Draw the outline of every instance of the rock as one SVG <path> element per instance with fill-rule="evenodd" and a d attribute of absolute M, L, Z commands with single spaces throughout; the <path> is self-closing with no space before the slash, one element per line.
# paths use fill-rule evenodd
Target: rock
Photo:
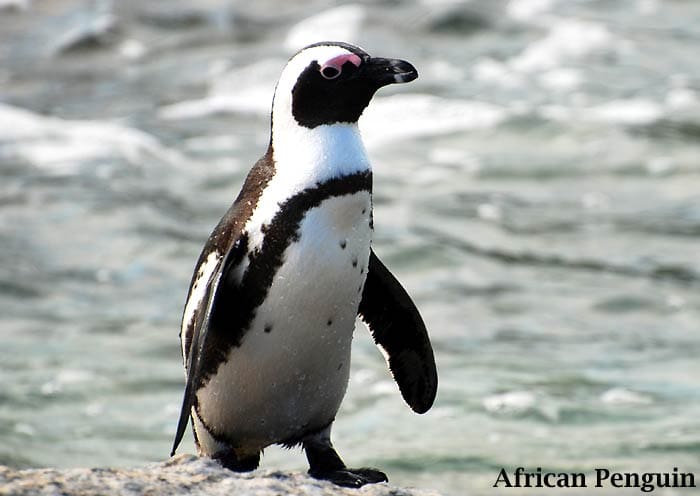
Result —
<path fill-rule="evenodd" d="M 253 472 L 237 474 L 224 469 L 215 461 L 190 455 L 178 455 L 167 461 L 138 468 L 31 469 L 21 471 L 0 465 L 0 495 L 25 496 L 93 496 L 111 494 L 130 496 L 153 496 L 160 495 L 179 496 L 229 496 L 235 494 L 243 494 L 251 496 L 274 496 L 292 494 L 301 494 L 313 496 L 439 496 L 437 492 L 412 489 L 403 489 L 384 484 L 370 485 L 358 490 L 341 488 L 329 483 L 312 479 L 305 474 L 258 470 Z"/>

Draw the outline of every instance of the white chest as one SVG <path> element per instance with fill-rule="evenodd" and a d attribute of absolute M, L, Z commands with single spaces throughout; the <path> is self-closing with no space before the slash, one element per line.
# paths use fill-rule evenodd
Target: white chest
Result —
<path fill-rule="evenodd" d="M 370 170 L 370 165 L 360 135 L 359 130 L 355 124 L 336 124 L 331 126 L 326 125 L 310 130 L 296 126 L 289 126 L 286 133 L 277 133 L 274 143 L 275 174 L 265 188 L 253 213 L 244 228 L 250 237 L 250 248 L 261 247 L 263 235 L 259 227 L 269 224 L 278 212 L 281 204 L 286 200 L 305 190 L 332 179 Z"/>
<path fill-rule="evenodd" d="M 329 198 L 307 212 L 300 224 L 297 237 L 285 250 L 282 264 L 277 271 L 264 301 L 257 310 L 254 318 L 239 347 L 233 348 L 218 372 L 199 393 L 200 410 L 208 424 L 248 442 L 255 439 L 262 446 L 323 426 L 332 420 L 342 401 L 348 381 L 351 342 L 358 308 L 367 271 L 371 238 L 371 197 L 369 192 L 361 191 L 354 194 Z"/>

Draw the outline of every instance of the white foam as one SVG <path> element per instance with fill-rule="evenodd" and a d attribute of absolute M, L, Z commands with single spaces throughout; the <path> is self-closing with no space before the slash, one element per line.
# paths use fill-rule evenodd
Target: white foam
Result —
<path fill-rule="evenodd" d="M 555 3 L 555 0 L 511 0 L 506 7 L 506 13 L 513 18 L 520 21 L 527 21 L 538 18 L 540 16 L 544 13 L 550 11 Z"/>
<path fill-rule="evenodd" d="M 91 402 L 83 407 L 83 412 L 86 416 L 91 417 L 96 417 L 100 416 L 104 413 L 105 409 L 105 404 L 98 402 Z"/>
<path fill-rule="evenodd" d="M 658 0 L 637 0 L 637 9 L 641 14 L 646 15 L 651 15 L 656 14 L 661 6 L 661 2 Z"/>
<path fill-rule="evenodd" d="M 0 11 L 24 11 L 28 10 L 31 5 L 31 0 L 0 0 Z"/>
<path fill-rule="evenodd" d="M 651 157 L 646 160 L 644 164 L 645 168 L 650 175 L 659 176 L 667 175 L 676 169 L 676 164 L 672 157 L 666 156 L 658 156 L 654 157 Z"/>
<path fill-rule="evenodd" d="M 387 97 L 376 97 L 366 110 L 360 120 L 360 125 L 365 143 L 368 147 L 381 145 L 387 142 L 424 136 L 431 136 L 464 130 L 494 127 L 507 117 L 507 111 L 501 107 L 483 102 L 441 98 L 430 94 L 399 94 Z"/>
<path fill-rule="evenodd" d="M 515 73 L 513 69 L 509 67 L 507 63 L 501 62 L 489 57 L 481 57 L 475 61 L 472 67 L 473 78 L 478 81 L 493 83 L 497 84 L 505 88 L 512 88 L 522 86 L 524 79 L 520 74 Z"/>
<path fill-rule="evenodd" d="M 581 71 L 569 68 L 565 68 L 556 68 L 542 73 L 539 78 L 541 85 L 551 90 L 557 91 L 570 92 L 579 86 L 583 80 L 583 77 Z"/>
<path fill-rule="evenodd" d="M 592 106 L 578 106 L 566 107 L 557 105 L 545 106 L 538 111 L 544 117 L 552 120 L 561 121 L 601 122 L 628 125 L 645 125 L 654 122 L 663 116 L 665 112 L 664 106 L 653 101 L 639 98 L 640 99 L 619 99 Z"/>
<path fill-rule="evenodd" d="M 148 50 L 144 44 L 138 40 L 134 39 L 127 39 L 120 44 L 118 48 L 120 54 L 125 58 L 131 60 L 136 60 L 141 58 L 147 54 Z"/>
<path fill-rule="evenodd" d="M 146 156 L 153 155 L 177 163 L 183 162 L 180 155 L 173 151 L 162 146 L 156 138 L 142 131 L 116 123 L 88 120 L 71 120 L 38 114 L 22 108 L 0 103 L 0 127 L 3 131 L 0 137 L 0 157 L 25 161 L 38 167 L 50 169 L 57 172 L 68 173 L 76 172 L 82 164 L 94 160 L 109 157 L 120 156 L 135 165 L 141 163 Z"/>
<path fill-rule="evenodd" d="M 483 203 L 478 205 L 477 210 L 477 215 L 482 219 L 490 221 L 497 221 L 501 219 L 503 215 L 500 206 L 489 203 Z"/>
<path fill-rule="evenodd" d="M 287 50 L 294 52 L 308 45 L 321 40 L 340 40 L 352 43 L 357 43 L 359 30 L 366 16 L 366 10 L 364 6 L 357 4 L 348 4 L 326 10 L 320 13 L 302 20 L 291 28 L 286 37 L 284 45 Z"/>
<path fill-rule="evenodd" d="M 223 134 L 219 135 L 211 135 L 197 136 L 183 140 L 184 148 L 191 152 L 198 152 L 219 153 L 237 151 L 244 145 L 243 140 L 238 136 L 231 134 Z"/>
<path fill-rule="evenodd" d="M 514 414 L 526 412 L 534 407 L 536 403 L 536 397 L 532 392 L 526 391 L 513 391 L 489 396 L 483 399 L 482 404 L 486 410 L 492 413 L 501 413 Z"/>
<path fill-rule="evenodd" d="M 271 92 L 260 89 L 245 89 L 234 94 L 225 94 L 211 95 L 201 99 L 180 102 L 161 108 L 158 113 L 159 117 L 165 120 L 177 120 L 201 118 L 217 114 L 236 113 L 258 115 L 269 113 L 270 109 Z M 266 97 L 268 103 L 262 103 Z"/>
<path fill-rule="evenodd" d="M 599 50 L 604 49 L 610 45 L 613 39 L 611 34 L 604 25 L 596 23 L 571 19 L 551 19 L 551 29 L 545 37 L 531 44 L 519 55 L 509 61 L 509 65 L 518 72 L 535 72 L 553 68 L 575 59 L 580 59 Z"/>
<path fill-rule="evenodd" d="M 683 109 L 700 104 L 700 100 L 695 92 L 689 88 L 681 87 L 677 87 L 669 90 L 666 96 L 665 102 L 667 106 L 673 109 Z"/>
<path fill-rule="evenodd" d="M 463 148 L 439 147 L 431 147 L 428 156 L 431 163 L 449 166 L 453 166 L 457 165 L 464 172 L 470 174 L 474 174 L 481 170 L 483 165 L 477 155 Z M 439 169 L 445 169 L 444 167 Z"/>
<path fill-rule="evenodd" d="M 583 80 L 582 72 L 570 66 L 597 52 L 606 50 L 613 45 L 614 38 L 604 25 L 596 23 L 571 19 L 564 19 L 549 15 L 536 19 L 536 23 L 547 29 L 547 34 L 540 39 L 531 43 L 519 54 L 509 59 L 501 61 L 488 57 L 483 57 L 475 61 L 472 68 L 473 79 L 496 84 L 505 88 L 516 88 L 525 85 L 529 78 L 535 76 L 540 84 L 546 89 L 558 91 L 571 91 L 578 87 Z"/>
<path fill-rule="evenodd" d="M 429 6 L 437 7 L 438 6 L 450 6 L 462 4 L 470 2 L 472 0 L 419 0 L 419 3 Z"/>
<path fill-rule="evenodd" d="M 19 434 L 26 435 L 24 436 L 32 437 L 36 435 L 36 429 L 30 424 L 23 422 L 19 422 L 14 425 L 14 431 Z"/>
<path fill-rule="evenodd" d="M 601 395 L 601 401 L 608 404 L 617 405 L 647 405 L 653 403 L 653 401 L 650 397 L 630 390 L 625 388 L 613 388 L 608 390 Z"/>
<path fill-rule="evenodd" d="M 266 59 L 243 67 L 235 68 L 226 72 L 219 61 L 215 62 L 210 69 L 212 80 L 208 95 L 200 99 L 189 100 L 162 107 L 157 115 L 162 119 L 171 120 L 200 118 L 222 113 L 237 113 L 250 115 L 269 116 L 271 108 L 271 103 L 276 81 L 285 62 L 278 59 Z"/>
<path fill-rule="evenodd" d="M 425 63 L 421 67 L 421 73 L 432 80 L 441 82 L 444 84 L 448 82 L 453 81 L 460 84 L 464 79 L 468 71 L 463 66 L 455 64 L 446 60 L 436 59 Z"/>
<path fill-rule="evenodd" d="M 527 79 L 523 73 L 516 70 L 509 64 L 486 57 L 478 60 L 472 68 L 473 74 L 473 78 L 478 81 L 497 84 L 503 88 L 509 89 L 523 87 L 526 83 Z M 555 91 L 571 92 L 581 85 L 583 78 L 581 71 L 575 69 L 559 67 L 544 71 L 537 75 L 537 80 L 541 86 L 547 89 Z"/>
<path fill-rule="evenodd" d="M 361 368 L 352 372 L 352 382 L 364 386 L 368 386 L 376 380 L 376 374 L 372 370 Z"/>
<path fill-rule="evenodd" d="M 66 386 L 70 386 L 96 381 L 96 375 L 91 371 L 79 369 L 63 369 L 58 372 L 51 380 L 41 385 L 40 391 L 44 395 L 49 396 L 63 391 Z"/>
<path fill-rule="evenodd" d="M 596 210 L 607 209 L 611 204 L 611 200 L 609 196 L 601 192 L 595 191 L 590 191 L 582 194 L 580 200 L 581 205 L 587 210 Z"/>
<path fill-rule="evenodd" d="M 379 396 L 383 396 L 385 395 L 390 396 L 395 394 L 397 390 L 397 385 L 393 381 L 383 380 L 375 383 L 370 386 L 370 390 L 371 394 Z"/>
<path fill-rule="evenodd" d="M 663 115 L 663 107 L 654 101 L 638 98 L 640 99 L 613 100 L 600 105 L 591 107 L 585 111 L 585 116 L 588 120 L 597 121 L 601 121 L 632 125 L 639 125 L 648 124 L 657 120 Z"/>

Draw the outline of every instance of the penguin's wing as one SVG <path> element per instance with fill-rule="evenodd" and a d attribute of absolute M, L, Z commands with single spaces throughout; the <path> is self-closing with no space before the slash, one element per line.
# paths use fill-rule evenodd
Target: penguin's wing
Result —
<path fill-rule="evenodd" d="M 437 374 L 432 347 L 422 318 L 410 297 L 398 281 L 371 250 L 367 276 L 358 312 L 362 320 L 366 323 L 375 342 L 384 353 L 393 376 L 405 401 L 416 413 L 423 413 L 430 409 L 436 396 L 437 386 Z"/>
<path fill-rule="evenodd" d="M 272 158 L 272 148 L 268 147 L 267 152 L 251 169 L 238 196 L 231 207 L 222 218 L 205 245 L 189 290 L 186 312 L 191 300 L 195 307 L 193 320 L 182 339 L 189 342 L 189 347 L 184 346 L 187 375 L 187 380 L 176 434 L 171 453 L 171 457 L 182 440 L 203 375 L 206 360 L 211 357 L 205 355 L 205 350 L 209 350 L 216 337 L 211 330 L 211 321 L 217 319 L 216 301 L 222 297 L 227 301 L 231 296 L 230 291 L 236 292 L 238 288 L 228 275 L 243 261 L 248 245 L 248 235 L 244 232 L 243 227 L 251 215 L 264 188 L 274 173 L 274 162 Z M 201 281 L 204 285 L 200 293 L 197 275 L 201 269 L 210 275 L 206 281 Z M 212 267 L 208 269 L 209 257 L 216 254 Z M 229 337 L 235 325 L 227 330 Z"/>
<path fill-rule="evenodd" d="M 229 257 L 220 257 L 216 262 L 209 280 L 206 284 L 204 292 L 197 307 L 192 330 L 192 336 L 187 354 L 186 362 L 187 378 L 176 434 L 170 456 L 173 456 L 184 435 L 195 399 L 197 387 L 199 386 L 202 366 L 202 356 L 206 344 L 207 334 L 218 287 L 223 277 L 223 270 L 226 265 L 224 260 Z M 188 298 L 192 298 L 192 289 Z"/>

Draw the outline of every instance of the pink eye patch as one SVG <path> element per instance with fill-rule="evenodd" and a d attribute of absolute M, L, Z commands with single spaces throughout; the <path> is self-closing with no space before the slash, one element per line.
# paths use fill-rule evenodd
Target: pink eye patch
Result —
<path fill-rule="evenodd" d="M 350 62 L 357 67 L 359 67 L 362 61 L 360 57 L 354 54 L 343 54 L 328 60 L 321 66 L 320 71 L 323 77 L 327 79 L 333 79 L 339 76 L 342 71 L 342 67 L 346 62 Z"/>

